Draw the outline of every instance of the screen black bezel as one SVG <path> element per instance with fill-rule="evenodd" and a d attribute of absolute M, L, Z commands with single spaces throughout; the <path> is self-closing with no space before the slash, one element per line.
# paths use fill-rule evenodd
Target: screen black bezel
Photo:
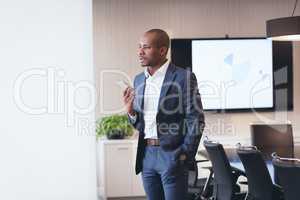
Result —
<path fill-rule="evenodd" d="M 273 61 L 272 59 L 273 67 L 272 65 L 273 74 L 272 78 L 273 84 L 273 107 L 253 108 L 237 108 L 215 109 L 205 109 L 205 111 L 218 112 L 257 112 L 255 111 L 263 112 L 267 112 L 281 110 L 279 111 L 286 110 L 293 110 L 293 66 L 292 42 L 282 42 L 272 41 L 272 53 Z M 273 48 L 283 44 L 286 45 L 285 49 L 287 49 L 289 55 L 285 55 L 289 57 L 287 62 L 289 63 L 288 82 L 289 82 L 286 87 L 288 91 L 287 104 L 288 102 L 287 108 L 280 108 L 276 107 L 276 98 L 275 94 L 276 86 L 274 82 L 274 74 L 278 57 L 279 56 L 274 55 L 275 48 Z M 187 57 L 183 62 L 181 59 L 180 63 L 185 63 L 178 65 L 186 66 L 182 68 L 190 68 L 192 71 L 192 41 L 203 40 L 249 40 L 266 39 L 266 37 L 220 37 L 206 38 L 175 38 L 171 39 L 171 61 L 175 64 L 173 57 L 176 53 L 173 48 L 175 40 L 179 44 L 181 41 L 186 51 L 176 52 L 181 56 L 183 55 Z M 178 47 L 181 48 L 183 47 Z"/>

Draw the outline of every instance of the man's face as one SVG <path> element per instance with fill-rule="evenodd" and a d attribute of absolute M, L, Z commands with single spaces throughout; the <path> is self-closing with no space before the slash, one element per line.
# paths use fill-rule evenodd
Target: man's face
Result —
<path fill-rule="evenodd" d="M 138 50 L 139 61 L 141 65 L 141 66 L 145 67 L 146 66 L 151 66 L 149 67 L 155 66 L 161 61 L 162 57 L 162 49 L 157 47 L 155 36 L 156 38 L 156 34 L 151 33 L 147 33 L 143 35 L 140 40 Z"/>

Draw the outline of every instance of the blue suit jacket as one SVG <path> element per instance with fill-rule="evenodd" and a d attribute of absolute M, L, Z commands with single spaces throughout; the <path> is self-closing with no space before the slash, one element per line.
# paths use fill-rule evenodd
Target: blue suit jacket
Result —
<path fill-rule="evenodd" d="M 192 160 L 195 157 L 202 134 L 204 127 L 204 117 L 200 95 L 198 89 L 196 77 L 192 72 L 175 66 L 174 64 L 169 64 L 162 86 L 159 101 L 156 119 L 157 127 L 157 132 L 161 147 L 167 151 L 174 151 L 175 159 L 179 157 L 182 154 L 186 154 L 188 160 Z M 136 76 L 134 81 L 135 97 L 133 105 L 133 108 L 137 114 L 137 119 L 133 122 L 130 117 L 129 120 L 132 124 L 139 132 L 139 136 L 136 163 L 136 175 L 142 170 L 142 166 L 145 149 L 144 131 L 145 123 L 143 113 L 145 82 L 146 78 L 143 72 Z"/>

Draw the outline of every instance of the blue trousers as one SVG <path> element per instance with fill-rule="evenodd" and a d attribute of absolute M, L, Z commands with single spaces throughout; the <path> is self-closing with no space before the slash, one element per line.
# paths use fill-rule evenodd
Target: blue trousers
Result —
<path fill-rule="evenodd" d="M 188 171 L 186 165 L 182 162 L 176 159 L 173 151 L 164 151 L 161 147 L 157 146 L 146 146 L 145 155 L 143 162 L 142 178 L 144 187 L 148 200 L 186 200 L 188 181 Z"/>

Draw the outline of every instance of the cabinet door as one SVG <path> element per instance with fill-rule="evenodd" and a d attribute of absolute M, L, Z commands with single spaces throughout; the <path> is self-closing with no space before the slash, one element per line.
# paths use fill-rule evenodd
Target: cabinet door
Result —
<path fill-rule="evenodd" d="M 131 195 L 132 175 L 133 168 L 132 167 L 132 144 L 109 144 L 105 146 L 105 156 L 106 186 L 106 191 L 107 197 L 125 197 Z"/>
<path fill-rule="evenodd" d="M 133 177 L 132 182 L 132 190 L 133 196 L 145 196 L 145 192 L 143 186 L 142 180 L 141 173 L 137 175 L 135 174 L 135 170 L 133 170 L 132 177 Z M 137 144 L 134 144 L 133 147 L 133 151 L 132 149 L 133 153 L 133 169 L 135 169 L 135 165 L 137 149 Z"/>

